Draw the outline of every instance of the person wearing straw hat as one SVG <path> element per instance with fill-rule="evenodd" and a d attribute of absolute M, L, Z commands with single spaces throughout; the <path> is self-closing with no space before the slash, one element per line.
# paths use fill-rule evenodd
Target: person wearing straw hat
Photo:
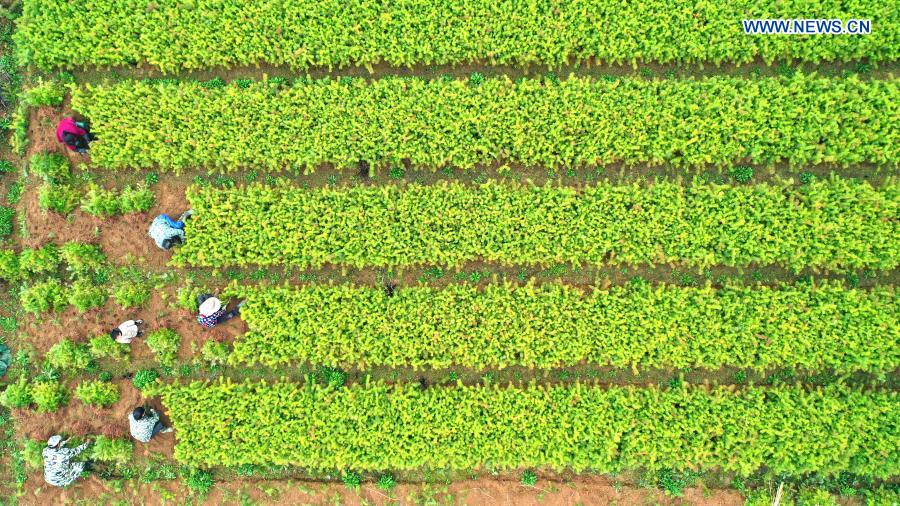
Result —
<path fill-rule="evenodd" d="M 232 310 L 228 312 L 219 299 L 211 294 L 203 294 L 198 297 L 198 313 L 197 320 L 199 324 L 205 328 L 209 329 L 214 327 L 218 324 L 223 323 L 239 315 L 244 302 L 241 302 Z"/>
<path fill-rule="evenodd" d="M 54 435 L 48 440 L 47 445 L 42 452 L 44 467 L 44 478 L 47 483 L 54 486 L 65 487 L 76 481 L 86 469 L 87 462 L 73 462 L 72 459 L 79 455 L 89 446 L 88 441 L 74 448 L 65 448 L 66 441 L 59 435 Z"/>

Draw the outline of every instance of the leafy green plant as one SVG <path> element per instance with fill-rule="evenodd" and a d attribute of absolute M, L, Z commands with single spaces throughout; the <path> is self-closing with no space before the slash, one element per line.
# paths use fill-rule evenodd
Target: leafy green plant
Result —
<path fill-rule="evenodd" d="M 39 153 L 32 156 L 29 161 L 29 168 L 32 173 L 42 178 L 45 182 L 55 184 L 60 184 L 68 182 L 71 178 L 71 168 L 67 158 L 63 155 L 56 153 Z"/>
<path fill-rule="evenodd" d="M 520 482 L 524 485 L 530 487 L 535 487 L 537 483 L 538 478 L 535 472 L 531 470 L 526 470 L 521 474 Z"/>
<path fill-rule="evenodd" d="M 7 194 L 7 202 L 10 206 L 18 204 L 25 189 L 25 185 L 23 181 L 19 180 L 14 182 L 10 184 Z"/>
<path fill-rule="evenodd" d="M 102 286 L 98 286 L 88 279 L 78 279 L 70 285 L 68 292 L 68 299 L 69 303 L 76 307 L 79 312 L 85 312 L 91 309 L 102 307 L 106 302 L 108 298 L 108 293 Z"/>
<path fill-rule="evenodd" d="M 68 302 L 66 295 L 58 280 L 50 280 L 36 284 L 24 289 L 20 294 L 20 302 L 22 309 L 36 315 L 50 311 L 62 311 L 66 306 Z"/>
<path fill-rule="evenodd" d="M 101 217 L 109 217 L 120 213 L 120 204 L 119 197 L 112 191 L 106 190 L 98 185 L 93 183 L 88 186 L 87 192 L 81 203 L 81 209 L 85 212 L 91 215 Z"/>
<path fill-rule="evenodd" d="M 55 411 L 69 403 L 69 394 L 64 385 L 57 382 L 48 381 L 38 382 L 33 384 L 31 390 L 34 403 L 38 412 L 46 413 Z"/>
<path fill-rule="evenodd" d="M 106 257 L 98 245 L 89 244 L 77 242 L 68 242 L 60 248 L 61 257 L 67 266 L 68 270 L 79 275 L 84 275 L 92 271 L 96 271 L 104 267 L 107 261 Z"/>
<path fill-rule="evenodd" d="M 739 183 L 746 183 L 750 181 L 753 177 L 754 171 L 752 167 L 744 166 L 737 166 L 730 169 L 729 173 L 734 180 Z"/>
<path fill-rule="evenodd" d="M 9 283 L 15 282 L 20 280 L 26 275 L 20 270 L 19 257 L 13 250 L 0 250 L 0 279 Z"/>
<path fill-rule="evenodd" d="M 663 490 L 668 495 L 680 498 L 683 494 L 683 489 L 692 486 L 696 481 L 700 474 L 692 471 L 677 471 L 669 468 L 659 470 L 657 474 L 657 486 Z"/>
<path fill-rule="evenodd" d="M 228 345 L 225 343 L 213 340 L 208 340 L 203 345 L 201 349 L 202 357 L 207 361 L 213 364 L 222 365 L 226 363 L 230 352 Z"/>
<path fill-rule="evenodd" d="M 92 359 L 90 352 L 87 346 L 76 343 L 68 339 L 64 339 L 51 347 L 47 353 L 46 358 L 53 367 L 70 372 L 75 372 L 80 371 L 88 367 Z"/>
<path fill-rule="evenodd" d="M 19 265 L 21 269 L 31 274 L 39 274 L 55 272 L 58 268 L 61 262 L 59 249 L 53 244 L 47 244 L 39 249 L 25 249 L 21 252 L 19 260 Z"/>
<path fill-rule="evenodd" d="M 149 188 L 139 186 L 135 188 L 131 186 L 126 186 L 122 191 L 119 197 L 119 212 L 123 214 L 142 212 L 146 212 L 150 210 L 155 203 L 155 195 Z"/>
<path fill-rule="evenodd" d="M 40 208 L 49 210 L 64 215 L 68 215 L 78 207 L 81 198 L 80 193 L 77 189 L 71 186 L 63 184 L 60 185 L 45 183 L 38 189 L 38 204 Z"/>
<path fill-rule="evenodd" d="M 201 469 L 192 469 L 184 479 L 185 484 L 189 490 L 200 495 L 205 495 L 210 491 L 214 484 L 214 481 L 211 473 Z"/>
<path fill-rule="evenodd" d="M 23 375 L 17 382 L 9 384 L 0 396 L 0 404 L 8 408 L 12 408 L 19 409 L 28 407 L 32 403 L 33 399 L 31 391 L 31 387 L 27 382 L 26 378 Z"/>
<path fill-rule="evenodd" d="M 345 486 L 349 489 L 356 491 L 360 488 L 362 480 L 361 476 L 359 474 L 352 472 L 346 472 L 341 476 L 341 480 Z"/>
<path fill-rule="evenodd" d="M 167 480 L 175 480 L 178 476 L 177 468 L 173 464 L 165 462 L 160 463 L 152 463 L 147 466 L 139 479 L 143 483 L 150 483 L 154 481 Z"/>
<path fill-rule="evenodd" d="M 124 308 L 134 308 L 144 305 L 150 299 L 151 293 L 150 288 L 145 284 L 125 281 L 118 284 L 113 291 L 113 297 L 118 305 Z"/>
<path fill-rule="evenodd" d="M 149 369 L 137 371 L 132 380 L 134 386 L 140 390 L 144 390 L 157 382 L 159 375 L 155 370 Z"/>
<path fill-rule="evenodd" d="M 53 81 L 44 81 L 39 79 L 38 84 L 24 91 L 22 97 L 23 102 L 32 107 L 47 106 L 56 106 L 61 105 L 65 97 L 65 90 L 63 86 Z"/>
<path fill-rule="evenodd" d="M 43 459 L 42 452 L 47 443 L 31 439 L 24 439 L 22 455 L 29 468 L 33 470 L 39 470 L 43 469 Z"/>
<path fill-rule="evenodd" d="M 376 484 L 377 488 L 378 488 L 386 492 L 391 492 L 396 486 L 396 481 L 393 475 L 385 474 L 380 476 Z"/>
<path fill-rule="evenodd" d="M 16 168 L 14 164 L 7 160 L 0 160 L 0 173 L 8 173 L 15 172 Z"/>
<path fill-rule="evenodd" d="M 0 206 L 0 238 L 12 235 L 14 228 L 13 219 L 15 216 L 15 210 L 6 206 Z"/>
<path fill-rule="evenodd" d="M 84 381 L 77 386 L 75 393 L 76 397 L 87 405 L 98 407 L 107 407 L 117 402 L 120 397 L 120 392 L 117 384 L 101 381 Z"/>
<path fill-rule="evenodd" d="M 159 329 L 148 333 L 146 340 L 146 345 L 153 351 L 161 365 L 170 367 L 174 365 L 177 359 L 177 353 L 181 338 L 175 330 L 167 329 Z"/>
<path fill-rule="evenodd" d="M 89 348 L 91 356 L 96 359 L 108 358 L 116 360 L 121 360 L 127 358 L 130 352 L 130 347 L 116 342 L 110 335 L 100 335 L 92 338 L 89 343 Z"/>
<path fill-rule="evenodd" d="M 101 435 L 95 438 L 90 448 L 90 458 L 95 461 L 106 462 L 122 465 L 127 464 L 133 458 L 133 443 L 127 439 L 123 439 L 109 438 Z"/>

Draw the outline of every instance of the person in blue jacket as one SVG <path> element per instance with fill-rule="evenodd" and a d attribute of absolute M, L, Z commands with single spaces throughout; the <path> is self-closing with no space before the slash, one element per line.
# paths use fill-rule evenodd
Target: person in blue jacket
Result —
<path fill-rule="evenodd" d="M 169 250 L 184 243 L 186 238 L 185 233 L 185 220 L 189 218 L 193 214 L 193 210 L 188 210 L 180 216 L 177 221 L 165 214 L 161 214 L 154 219 L 149 228 L 149 235 L 154 241 L 156 246 L 164 250 Z"/>

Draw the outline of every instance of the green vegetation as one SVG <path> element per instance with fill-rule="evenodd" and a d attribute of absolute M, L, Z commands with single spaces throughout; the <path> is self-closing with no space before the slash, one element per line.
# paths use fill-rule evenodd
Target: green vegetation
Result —
<path fill-rule="evenodd" d="M 68 290 L 68 299 L 69 303 L 77 308 L 79 312 L 85 312 L 89 310 L 101 307 L 106 303 L 108 296 L 106 289 L 101 286 L 96 285 L 92 280 L 84 279 L 77 279 L 71 285 Z"/>
<path fill-rule="evenodd" d="M 69 394 L 64 385 L 54 381 L 42 381 L 32 384 L 31 391 L 34 403 L 38 412 L 46 413 L 55 411 L 69 403 Z"/>
<path fill-rule="evenodd" d="M 92 460 L 103 462 L 108 462 L 122 465 L 126 464 L 132 459 L 133 453 L 133 445 L 131 441 L 127 439 L 119 439 L 109 438 L 101 435 L 96 437 L 92 443 L 90 449 L 90 456 Z"/>
<path fill-rule="evenodd" d="M 58 312 L 62 311 L 68 303 L 66 295 L 58 280 L 49 280 L 44 282 L 33 285 L 21 291 L 20 296 L 20 304 L 23 310 L 38 315 L 52 310 Z"/>
<path fill-rule="evenodd" d="M 137 64 L 145 62 L 169 71 L 259 64 L 287 65 L 294 68 L 368 66 L 384 62 L 397 67 L 419 64 L 457 64 L 475 61 L 499 64 L 560 66 L 570 59 L 621 62 L 750 62 L 757 58 L 770 62 L 784 59 L 817 62 L 824 60 L 897 60 L 900 51 L 892 35 L 900 31 L 900 23 L 888 1 L 860 0 L 849 6 L 804 0 L 785 3 L 774 0 L 715 0 L 694 5 L 672 0 L 614 3 L 592 0 L 582 2 L 543 0 L 498 3 L 487 0 L 437 0 L 425 2 L 354 0 L 338 4 L 325 0 L 307 0 L 299 10 L 296 3 L 285 0 L 257 0 L 249 3 L 230 0 L 196 0 L 187 5 L 176 0 L 137 0 L 123 4 L 114 0 L 86 0 L 75 3 L 52 0 L 30 0 L 26 1 L 15 38 L 21 58 L 44 68 Z M 744 35 L 740 21 L 747 18 L 798 18 L 802 12 L 821 19 L 864 17 L 872 19 L 873 32 L 867 36 L 773 37 Z"/>
<path fill-rule="evenodd" d="M 600 184 L 578 191 L 572 188 L 511 186 L 491 182 L 475 188 L 454 183 L 425 186 L 359 186 L 346 189 L 250 186 L 233 189 L 191 187 L 188 198 L 196 213 L 187 226 L 191 240 L 175 252 L 174 264 L 200 266 L 292 265 L 304 268 L 333 264 L 353 266 L 415 266 L 425 264 L 452 266 L 479 260 L 507 265 L 684 263 L 692 266 L 778 264 L 797 270 L 807 267 L 838 270 L 854 268 L 894 269 L 900 256 L 894 220 L 900 213 L 900 186 L 891 183 L 877 189 L 863 182 L 834 178 L 795 187 L 787 183 L 749 186 L 660 182 L 649 186 Z"/>
<path fill-rule="evenodd" d="M 502 368 L 513 365 L 542 368 L 574 366 L 583 363 L 628 368 L 736 367 L 763 370 L 788 367 L 822 370 L 888 372 L 900 367 L 900 328 L 900 303 L 891 286 L 867 290 L 849 289 L 837 284 L 734 287 L 727 288 L 656 286 L 634 282 L 628 286 L 587 292 L 559 285 L 525 286 L 490 285 L 482 289 L 456 284 L 443 289 L 412 287 L 397 290 L 391 298 L 380 289 L 345 286 L 310 286 L 302 288 L 246 288 L 241 295 L 247 299 L 241 315 L 251 330 L 237 339 L 231 362 L 277 366 L 298 363 L 354 365 L 360 367 Z"/>
<path fill-rule="evenodd" d="M 110 335 L 99 335 L 91 339 L 89 345 L 91 356 L 96 359 L 111 358 L 109 359 L 120 360 L 128 357 L 130 350 L 129 346 L 116 342 Z"/>
<path fill-rule="evenodd" d="M 178 333 L 170 329 L 160 329 L 149 333 L 146 338 L 146 344 L 155 354 L 157 359 L 161 365 L 170 367 L 174 365 L 177 359 L 177 353 L 181 338 Z"/>
<path fill-rule="evenodd" d="M 59 184 L 68 182 L 71 177 L 71 169 L 67 158 L 63 155 L 56 153 L 40 153 L 33 155 L 30 159 L 29 166 L 32 173 L 42 178 L 48 183 Z"/>
<path fill-rule="evenodd" d="M 190 465 L 288 464 L 315 469 L 395 470 L 428 468 L 471 469 L 489 465 L 493 469 L 546 468 L 601 472 L 640 468 L 655 470 L 686 467 L 718 468 L 746 475 L 764 466 L 776 473 L 834 473 L 845 471 L 881 478 L 898 474 L 898 460 L 890 458 L 899 434 L 896 392 L 863 392 L 839 385 L 813 390 L 797 387 L 729 389 L 725 388 L 682 387 L 664 391 L 655 388 L 564 386 L 422 388 L 417 384 L 387 386 L 375 383 L 338 389 L 313 384 L 196 382 L 189 385 L 171 384 L 157 389 L 179 434 L 174 457 Z"/>
<path fill-rule="evenodd" d="M 106 407 L 111 405 L 118 401 L 120 397 L 120 392 L 118 386 L 112 383 L 101 381 L 84 381 L 76 387 L 75 396 L 87 405 L 98 407 Z"/>
<path fill-rule="evenodd" d="M 382 166 L 398 166 L 404 162 L 436 170 L 448 165 L 468 169 L 497 160 L 552 168 L 616 163 L 688 166 L 725 165 L 744 160 L 764 165 L 784 161 L 797 168 L 821 162 L 892 164 L 900 157 L 895 125 L 900 101 L 900 85 L 894 80 L 827 79 L 799 73 L 791 78 L 743 78 L 720 76 L 698 79 L 652 80 L 619 77 L 611 81 L 574 77 L 556 83 L 539 79 L 491 78 L 478 85 L 459 80 L 402 78 L 301 81 L 288 88 L 264 81 L 245 89 L 234 85 L 211 89 L 196 82 L 125 82 L 76 88 L 71 106 L 92 120 L 92 127 L 102 141 L 91 147 L 92 163 L 112 169 L 155 168 L 178 171 L 202 166 L 226 170 L 253 167 L 277 171 L 286 169 L 311 170 L 323 162 L 355 170 L 360 157 Z"/>
<path fill-rule="evenodd" d="M 88 347 L 82 344 L 77 344 L 68 339 L 64 339 L 51 347 L 46 356 L 48 363 L 54 367 L 69 372 L 77 372 L 86 369 L 91 362 L 92 357 Z"/>
<path fill-rule="evenodd" d="M 27 382 L 25 377 L 20 377 L 16 383 L 9 384 L 0 396 L 0 404 L 8 408 L 14 408 L 19 409 L 26 408 L 32 404 L 33 400 L 31 391 L 31 387 Z"/>

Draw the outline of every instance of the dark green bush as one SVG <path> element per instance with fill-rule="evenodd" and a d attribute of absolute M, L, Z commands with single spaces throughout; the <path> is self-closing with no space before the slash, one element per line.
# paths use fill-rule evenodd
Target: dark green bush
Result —
<path fill-rule="evenodd" d="M 0 206 L 0 237 L 7 237 L 13 234 L 14 226 L 13 219 L 15 215 L 15 210 L 9 207 L 4 206 Z"/>
<path fill-rule="evenodd" d="M 143 390 L 155 383 L 159 377 L 159 375 L 155 370 L 149 369 L 137 371 L 134 376 L 132 381 L 134 386 L 139 390 Z"/>

